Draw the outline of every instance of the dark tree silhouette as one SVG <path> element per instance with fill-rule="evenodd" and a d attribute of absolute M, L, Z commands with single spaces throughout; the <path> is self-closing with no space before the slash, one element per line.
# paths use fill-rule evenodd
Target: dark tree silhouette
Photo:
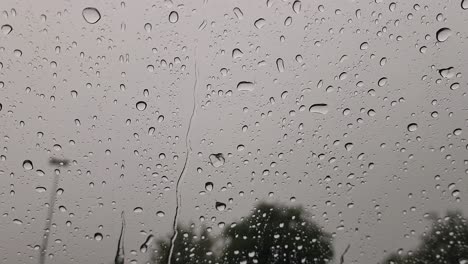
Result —
<path fill-rule="evenodd" d="M 264 203 L 260 203 L 253 211 L 250 215 L 236 224 L 226 228 L 223 234 L 225 245 L 223 253 L 219 262 L 231 264 L 250 263 L 266 264 L 275 263 L 279 264 L 312 263 L 328 263 L 333 257 L 333 250 L 331 242 L 331 236 L 325 232 L 313 222 L 307 219 L 305 211 L 300 207 L 286 207 Z"/>
<path fill-rule="evenodd" d="M 197 235 L 193 228 L 186 228 L 178 226 L 178 235 L 175 242 L 172 263 L 182 263 L 186 264 L 197 263 L 202 264 L 206 263 L 245 264 L 255 263 L 262 264 L 272 263 L 281 264 L 322 264 L 330 262 L 333 257 L 333 249 L 331 241 L 331 236 L 307 218 L 306 212 L 300 207 L 288 207 L 264 203 L 259 203 L 250 215 L 225 228 L 218 237 L 211 238 L 206 229 L 202 229 L 202 234 Z M 167 263 L 170 246 L 170 238 L 157 241 L 156 250 L 152 257 L 152 263 Z M 218 250 L 214 250 L 216 244 Z"/>
<path fill-rule="evenodd" d="M 421 243 L 417 249 L 412 251 L 412 253 L 404 255 L 400 255 L 396 253 L 391 254 L 384 262 L 386 264 L 390 263 L 393 264 L 461 264 L 468 263 L 468 225 L 467 221 L 460 212 L 452 212 L 454 211 L 446 213 L 448 214 L 443 218 L 433 218 L 432 226 L 430 232 L 421 237 Z"/>
<path fill-rule="evenodd" d="M 215 263 L 215 257 L 211 251 L 215 240 L 211 238 L 206 229 L 202 228 L 201 234 L 197 236 L 193 225 L 190 227 L 183 227 L 178 224 L 178 235 L 175 241 L 171 263 L 182 263 L 187 264 L 196 263 L 200 264 L 207 263 Z M 168 262 L 170 248 L 171 236 L 166 239 L 161 239 L 156 242 L 156 249 L 151 259 L 151 263 L 164 264 Z"/>

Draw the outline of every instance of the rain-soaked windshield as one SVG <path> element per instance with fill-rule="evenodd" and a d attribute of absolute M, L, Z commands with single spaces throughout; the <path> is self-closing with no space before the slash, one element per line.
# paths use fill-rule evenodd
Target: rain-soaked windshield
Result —
<path fill-rule="evenodd" d="M 424 263 L 468 264 L 468 131 L 468 0 L 212 0 L 70 1 L 0 0 L 0 263 L 57 264 L 69 263 L 136 264 L 216 263 L 239 264 L 379 263 L 383 264 Z"/>

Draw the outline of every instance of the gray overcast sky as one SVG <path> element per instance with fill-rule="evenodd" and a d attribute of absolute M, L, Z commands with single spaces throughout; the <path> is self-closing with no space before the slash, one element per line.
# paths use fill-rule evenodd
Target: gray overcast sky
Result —
<path fill-rule="evenodd" d="M 189 156 L 179 189 L 181 204 L 178 218 L 183 222 L 200 222 L 200 216 L 219 233 L 218 222 L 232 222 L 249 213 L 254 204 L 263 200 L 303 206 L 326 231 L 333 233 L 337 256 L 351 243 L 347 259 L 360 263 L 375 263 L 399 248 L 412 249 L 430 223 L 422 216 L 433 211 L 443 214 L 449 209 L 466 210 L 468 151 L 467 143 L 466 48 L 468 10 L 462 9 L 460 1 L 396 1 L 394 6 L 388 1 L 302 1 L 300 10 L 293 8 L 293 1 L 272 0 L 247 1 L 22 1 L 2 0 L 0 4 L 0 128 L 0 213 L 0 263 L 37 263 L 44 227 L 55 168 L 48 163 L 50 156 L 72 160 L 69 166 L 60 168 L 59 186 L 64 192 L 57 196 L 50 235 L 47 263 L 108 263 L 113 260 L 121 223 L 120 211 L 126 214 L 126 259 L 143 263 L 149 257 L 138 250 L 148 235 L 165 236 L 171 233 L 176 206 L 176 183 Z M 82 15 L 85 7 L 96 7 L 101 17 L 95 24 L 88 23 Z M 226 162 L 218 167 L 211 165 L 209 155 L 222 152 Z M 220 212 L 215 209 L 216 201 L 227 203 L 227 210 Z M 203 193 L 207 181 L 214 182 L 214 191 Z M 33 169 L 23 168 L 23 160 L 32 161 Z M 105 235 L 102 241 L 93 240 L 96 231 Z M 238 89 L 239 82 L 250 82 L 246 89 Z M 448 28 L 437 40 L 436 32 L 442 28 Z M 139 101 L 146 102 L 146 109 L 136 107 Z M 442 76 L 438 71 L 452 67 Z"/>

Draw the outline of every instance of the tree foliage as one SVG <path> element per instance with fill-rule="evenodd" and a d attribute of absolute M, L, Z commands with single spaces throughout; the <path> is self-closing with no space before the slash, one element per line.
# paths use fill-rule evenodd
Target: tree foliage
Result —
<path fill-rule="evenodd" d="M 333 257 L 333 250 L 331 240 L 331 236 L 309 219 L 305 211 L 299 207 L 287 207 L 273 204 L 259 203 L 250 215 L 227 227 L 216 237 L 210 237 L 209 233 L 204 228 L 201 234 L 197 235 L 193 228 L 186 228 L 178 226 L 178 235 L 175 241 L 173 254 L 172 263 L 211 263 L 242 264 L 253 263 L 264 264 L 275 263 L 279 264 L 312 263 L 322 264 L 330 262 Z M 170 239 L 157 241 L 157 249 L 152 259 L 152 263 L 166 263 L 169 255 Z M 221 245 L 219 252 L 213 252 L 214 244 Z"/>
<path fill-rule="evenodd" d="M 421 243 L 418 248 L 414 250 L 410 253 L 405 255 L 401 255 L 396 253 L 391 254 L 384 262 L 385 264 L 389 263 L 394 264 L 459 264 L 468 263 L 468 226 L 467 221 L 460 212 L 455 212 L 451 211 L 443 218 L 434 218 L 430 232 L 421 237 Z"/>

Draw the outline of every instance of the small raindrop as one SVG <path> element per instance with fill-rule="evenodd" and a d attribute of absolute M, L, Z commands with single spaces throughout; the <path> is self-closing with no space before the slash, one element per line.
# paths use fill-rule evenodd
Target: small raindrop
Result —
<path fill-rule="evenodd" d="M 323 115 L 328 113 L 328 106 L 329 105 L 321 103 L 323 104 L 314 104 L 310 106 L 309 110 L 312 114 L 313 113 L 323 114 Z"/>
<path fill-rule="evenodd" d="M 5 35 L 7 35 L 11 33 L 13 29 L 11 25 L 7 24 L 6 24 L 2 26 L 1 29 L 2 33 Z"/>
<path fill-rule="evenodd" d="M 439 73 L 442 77 L 447 78 L 449 79 L 454 77 L 455 75 L 455 71 L 453 67 L 447 67 L 449 68 L 444 68 L 439 70 Z"/>
<path fill-rule="evenodd" d="M 254 23 L 254 26 L 258 29 L 259 29 L 263 28 L 266 24 L 266 20 L 262 18 L 257 19 Z"/>
<path fill-rule="evenodd" d="M 233 48 L 232 54 L 232 58 L 235 59 L 241 58 L 243 56 L 243 52 L 240 49 L 236 48 L 234 50 Z"/>
<path fill-rule="evenodd" d="M 452 90 L 456 90 L 460 88 L 460 84 L 458 83 L 453 83 L 452 85 L 451 83 L 450 89 Z"/>
<path fill-rule="evenodd" d="M 221 202 L 216 202 L 216 203 L 215 205 L 217 210 L 220 211 L 224 211 L 226 208 L 226 204 Z"/>
<path fill-rule="evenodd" d="M 436 33 L 436 37 L 439 42 L 443 42 L 447 40 L 451 35 L 452 33 L 450 29 L 448 28 L 440 28 Z"/>
<path fill-rule="evenodd" d="M 101 15 L 99 11 L 95 8 L 91 7 L 86 7 L 88 8 L 84 8 L 82 12 L 82 15 L 86 22 L 90 24 L 94 24 L 98 22 L 101 18 Z"/>
<path fill-rule="evenodd" d="M 142 111 L 144 111 L 145 110 L 147 106 L 146 102 L 142 101 L 140 101 L 136 103 L 136 106 L 137 110 Z"/>
<path fill-rule="evenodd" d="M 284 72 L 284 61 L 280 58 L 279 57 L 276 61 L 277 68 L 279 72 Z"/>
<path fill-rule="evenodd" d="M 16 57 L 18 57 L 18 58 L 22 56 L 22 54 L 23 54 L 21 50 L 17 49 L 16 48 L 13 52 Z"/>
<path fill-rule="evenodd" d="M 144 26 L 145 31 L 148 33 L 150 33 L 152 29 L 152 25 L 150 23 L 146 23 Z"/>
<path fill-rule="evenodd" d="M 103 235 L 100 233 L 95 233 L 94 235 L 94 239 L 97 241 L 101 241 L 103 239 Z"/>
<path fill-rule="evenodd" d="M 223 164 L 224 166 L 225 161 L 224 157 L 222 153 L 219 153 L 215 154 L 211 154 L 209 157 L 211 163 L 213 167 L 217 168 L 222 166 Z"/>
<path fill-rule="evenodd" d="M 301 10 L 301 1 L 297 0 L 295 1 L 294 2 L 292 6 L 293 10 L 296 14 L 299 14 Z"/>
<path fill-rule="evenodd" d="M 369 46 L 368 42 L 364 42 L 360 45 L 360 49 L 363 50 L 367 50 Z"/>
<path fill-rule="evenodd" d="M 212 191 L 214 186 L 215 185 L 211 182 L 206 182 L 205 185 L 205 190 L 208 191 Z"/>
<path fill-rule="evenodd" d="M 165 215 L 166 214 L 162 211 L 159 211 L 155 214 L 159 217 L 164 217 Z"/>
<path fill-rule="evenodd" d="M 29 160 L 24 160 L 23 164 L 23 168 L 28 171 L 33 169 L 33 163 Z"/>
<path fill-rule="evenodd" d="M 234 13 L 239 20 L 243 19 L 243 12 L 237 7 L 236 6 L 233 10 Z"/>
<path fill-rule="evenodd" d="M 381 87 L 385 86 L 387 82 L 387 78 L 385 77 L 381 78 L 378 80 L 378 86 Z"/>
<path fill-rule="evenodd" d="M 177 12 L 176 11 L 172 11 L 169 15 L 169 20 L 171 23 L 175 23 L 178 22 L 179 16 Z"/>
<path fill-rule="evenodd" d="M 47 189 L 44 187 L 37 187 L 35 188 L 36 192 L 41 193 L 46 192 Z"/>
<path fill-rule="evenodd" d="M 242 81 L 238 83 L 237 88 L 238 91 L 253 91 L 254 89 L 254 83 L 246 81 Z"/>
<path fill-rule="evenodd" d="M 416 123 L 412 123 L 407 126 L 407 130 L 410 132 L 414 132 L 418 129 L 418 125 Z"/>

